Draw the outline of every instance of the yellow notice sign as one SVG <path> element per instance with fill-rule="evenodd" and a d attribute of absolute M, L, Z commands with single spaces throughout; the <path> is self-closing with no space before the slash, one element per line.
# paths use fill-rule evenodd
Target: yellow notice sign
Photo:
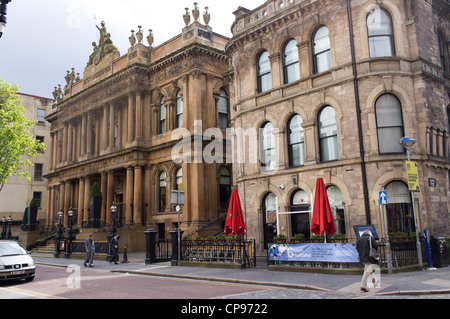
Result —
<path fill-rule="evenodd" d="M 420 192 L 419 180 L 418 171 L 418 167 L 417 162 L 407 161 L 406 160 L 406 164 L 408 181 L 409 190 L 413 192 Z"/>

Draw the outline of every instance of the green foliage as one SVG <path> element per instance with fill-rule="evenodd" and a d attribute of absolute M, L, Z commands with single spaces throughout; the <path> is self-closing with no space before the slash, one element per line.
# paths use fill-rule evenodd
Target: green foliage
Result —
<path fill-rule="evenodd" d="M 29 171 L 21 171 L 22 167 L 32 165 L 30 158 L 36 156 L 37 151 L 45 151 L 44 144 L 37 140 L 30 131 L 36 121 L 26 119 L 25 110 L 19 96 L 16 94 L 18 90 L 18 86 L 9 84 L 0 79 L 0 192 L 10 176 L 18 176 L 23 180 L 30 181 Z"/>
<path fill-rule="evenodd" d="M 297 233 L 299 234 L 295 234 L 292 238 L 293 239 L 304 239 L 305 237 L 306 236 L 302 233 Z"/>
<path fill-rule="evenodd" d="M 345 234 L 339 233 L 337 233 L 333 235 L 332 234 L 331 239 L 348 239 L 348 238 Z"/>

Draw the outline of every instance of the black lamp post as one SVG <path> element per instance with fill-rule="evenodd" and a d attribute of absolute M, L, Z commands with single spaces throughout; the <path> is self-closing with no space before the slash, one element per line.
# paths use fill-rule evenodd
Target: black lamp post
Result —
<path fill-rule="evenodd" d="M 68 213 L 69 219 L 68 217 L 69 226 L 68 230 L 68 234 L 66 237 L 66 249 L 65 258 L 69 259 L 71 254 L 71 244 L 73 239 L 72 232 L 72 218 L 74 214 L 73 210 L 71 209 L 69 209 Z"/>
<path fill-rule="evenodd" d="M 62 222 L 63 212 L 60 210 L 57 215 L 58 215 L 59 219 L 58 231 L 57 236 L 55 240 L 56 244 L 56 249 L 54 255 L 55 258 L 59 258 L 59 255 L 61 251 L 61 241 L 63 238 L 63 233 Z"/>
<path fill-rule="evenodd" d="M 12 234 L 11 229 L 12 219 L 10 215 L 8 218 L 8 229 L 7 238 L 10 239 L 12 238 Z"/>
<path fill-rule="evenodd" d="M 117 232 L 115 219 L 116 217 L 117 208 L 114 202 L 110 208 L 110 210 L 112 214 L 112 222 L 110 232 L 107 239 L 108 239 L 108 244 Z M 109 244 L 108 249 L 107 261 L 111 261 L 110 260 L 112 256 L 111 246 Z"/>
<path fill-rule="evenodd" d="M 0 239 L 5 239 L 6 237 L 6 219 L 4 216 L 2 219 L 2 230 Z"/>
<path fill-rule="evenodd" d="M 6 5 L 12 0 L 0 0 L 0 39 L 2 36 L 4 27 L 6 27 L 7 20 L 6 17 L 7 6 Z"/>

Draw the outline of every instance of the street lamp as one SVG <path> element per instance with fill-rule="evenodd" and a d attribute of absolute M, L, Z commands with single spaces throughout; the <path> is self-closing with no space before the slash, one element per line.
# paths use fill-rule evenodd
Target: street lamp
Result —
<path fill-rule="evenodd" d="M 10 215 L 8 218 L 8 229 L 7 238 L 10 239 L 12 238 L 11 226 L 12 222 L 12 218 Z"/>
<path fill-rule="evenodd" d="M 68 234 L 66 238 L 66 250 L 65 257 L 69 259 L 70 258 L 71 250 L 72 234 L 72 218 L 74 214 L 73 210 L 70 208 L 68 212 L 68 216 L 69 216 L 68 220 L 69 224 Z"/>
<path fill-rule="evenodd" d="M 64 214 L 62 210 L 58 210 L 60 211 L 57 213 L 59 220 L 58 231 L 57 236 L 55 240 L 56 244 L 56 250 L 53 257 L 58 258 L 61 251 L 61 239 L 63 239 L 62 219 L 62 218 Z"/>
<path fill-rule="evenodd" d="M 420 240 L 419 239 L 418 226 L 416 214 L 414 195 L 414 191 L 410 191 L 412 203 L 413 216 L 415 225 L 416 241 L 417 254 L 418 256 L 419 270 L 423 270 L 422 252 Z M 404 147 L 406 149 L 408 162 L 409 160 L 410 162 L 410 152 L 416 143 L 416 139 L 409 137 L 404 137 L 400 139 L 398 143 Z"/>
<path fill-rule="evenodd" d="M 7 20 L 6 17 L 6 5 L 12 0 L 0 0 L 0 39 L 2 36 L 4 27 L 6 27 Z"/>
<path fill-rule="evenodd" d="M 117 231 L 116 226 L 115 220 L 116 216 L 115 215 L 117 211 L 117 206 L 113 203 L 111 207 L 110 208 L 112 220 L 112 222 L 109 236 L 108 237 L 108 242 L 112 241 L 111 240 L 114 236 Z M 107 258 L 108 262 L 111 259 L 112 255 L 112 253 L 110 245 L 109 246 Z"/>

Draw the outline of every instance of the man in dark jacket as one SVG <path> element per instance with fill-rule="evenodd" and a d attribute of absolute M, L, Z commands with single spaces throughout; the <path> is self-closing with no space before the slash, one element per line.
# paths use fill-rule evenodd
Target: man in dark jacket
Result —
<path fill-rule="evenodd" d="M 118 253 L 119 247 L 118 238 L 119 238 L 118 234 L 115 234 L 113 238 L 111 239 L 110 246 L 112 252 L 112 256 L 110 260 L 110 263 L 115 262 L 113 263 L 117 264 L 118 258 Z"/>
<path fill-rule="evenodd" d="M 367 284 L 367 280 L 370 275 L 372 271 L 372 264 L 369 259 L 370 250 L 371 246 L 376 250 L 378 250 L 378 245 L 375 239 L 371 235 L 371 233 L 366 229 L 358 240 L 356 245 L 356 249 L 358 252 L 360 261 L 364 264 L 364 272 L 361 284 L 360 290 L 364 292 L 368 292 Z"/>
<path fill-rule="evenodd" d="M 86 268 L 88 263 L 89 267 L 93 267 L 93 262 L 95 250 L 95 243 L 93 239 L 93 235 L 91 233 L 88 238 L 85 240 L 85 244 L 86 256 L 84 263 L 84 265 Z"/>

